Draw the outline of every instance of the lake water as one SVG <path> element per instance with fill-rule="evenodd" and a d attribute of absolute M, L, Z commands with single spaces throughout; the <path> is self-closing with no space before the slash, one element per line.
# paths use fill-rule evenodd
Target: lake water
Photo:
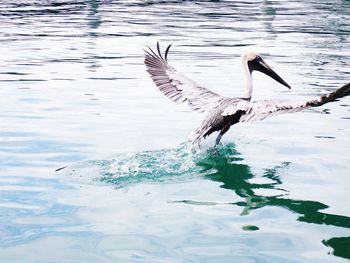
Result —
<path fill-rule="evenodd" d="M 350 207 L 349 203 L 350 167 L 350 98 L 299 113 L 283 115 L 260 122 L 235 126 L 223 137 L 223 145 L 216 150 L 211 149 L 215 139 L 211 137 L 205 141 L 200 151 L 193 152 L 186 142 L 187 135 L 201 123 L 203 116 L 191 111 L 184 105 L 173 104 L 158 91 L 145 71 L 143 49 L 160 41 L 162 49 L 173 42 L 169 57 L 170 64 L 199 83 L 225 96 L 241 96 L 243 83 L 240 55 L 244 50 L 257 50 L 292 87 L 291 91 L 260 73 L 254 73 L 254 99 L 306 100 L 329 92 L 350 81 L 350 2 L 346 0 L 324 1 L 263 1 L 151 1 L 40 0 L 17 1 L 2 0 L 0 4 L 0 230 L 0 262 L 213 262 L 309 262 L 347 262 L 350 258 Z"/>

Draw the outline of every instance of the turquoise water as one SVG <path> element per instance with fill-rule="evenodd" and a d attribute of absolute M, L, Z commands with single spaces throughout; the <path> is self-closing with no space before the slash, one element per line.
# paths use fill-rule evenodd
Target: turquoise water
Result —
<path fill-rule="evenodd" d="M 194 151 L 186 142 L 187 135 L 199 125 L 203 116 L 190 111 L 185 105 L 175 105 L 157 91 L 146 72 L 143 63 L 143 49 L 160 41 L 162 47 L 174 43 L 168 59 L 170 63 L 189 77 L 220 94 L 227 96 L 241 96 L 243 81 L 239 54 L 245 50 L 256 50 L 293 87 L 290 91 L 259 73 L 254 74 L 254 99 L 281 99 L 301 101 L 327 93 L 349 82 L 350 30 L 350 1 L 247 1 L 33 1 L 1 1 L 0 6 L 0 103 L 0 262 L 291 262 L 348 262 L 350 258 L 349 160 L 350 98 L 307 111 L 268 119 L 262 122 L 235 126 L 224 136 L 222 145 L 216 150 L 211 148 L 216 138 L 207 139 L 200 150 Z"/>

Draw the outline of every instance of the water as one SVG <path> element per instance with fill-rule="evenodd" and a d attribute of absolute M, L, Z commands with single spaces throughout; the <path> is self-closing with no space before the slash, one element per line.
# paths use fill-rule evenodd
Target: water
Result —
<path fill-rule="evenodd" d="M 160 41 L 162 47 L 173 42 L 169 58 L 171 64 L 189 77 L 226 96 L 241 96 L 242 84 L 240 53 L 245 50 L 257 50 L 292 87 L 291 92 L 258 72 L 254 76 L 254 99 L 274 99 L 303 100 L 321 95 L 349 82 L 350 30 L 350 1 L 345 1 L 156 1 L 5 1 L 0 2 L 0 103 L 0 260 L 6 262 L 346 262 L 350 259 L 349 160 L 350 98 L 315 109 L 274 118 L 258 123 L 234 126 L 223 139 L 223 145 L 217 150 L 209 149 L 215 138 L 209 138 L 199 152 L 193 152 L 185 142 L 189 132 L 200 124 L 202 116 L 189 111 L 187 107 L 171 103 L 158 92 L 148 77 L 143 64 L 143 49 Z"/>

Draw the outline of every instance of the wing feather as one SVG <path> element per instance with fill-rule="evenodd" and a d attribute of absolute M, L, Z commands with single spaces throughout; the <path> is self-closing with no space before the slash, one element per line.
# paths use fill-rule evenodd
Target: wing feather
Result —
<path fill-rule="evenodd" d="M 228 116 L 233 115 L 239 110 L 246 112 L 239 118 L 239 122 L 251 122 L 266 119 L 266 118 L 286 113 L 292 113 L 301 111 L 311 107 L 318 107 L 330 102 L 336 101 L 341 98 L 350 95 L 350 83 L 349 83 L 334 91 L 317 99 L 304 102 L 293 102 L 289 101 L 285 102 L 280 102 L 265 100 L 252 102 L 248 104 L 240 104 L 240 103 L 227 106 L 223 112 L 222 111 L 222 116 Z"/>
<path fill-rule="evenodd" d="M 166 49 L 163 57 L 160 50 L 159 43 L 157 43 L 157 50 L 158 54 L 154 52 L 150 47 L 149 50 L 145 50 L 146 53 L 144 62 L 149 73 L 153 81 L 162 93 L 174 102 L 179 103 L 187 102 L 191 109 L 201 112 L 204 112 L 210 108 L 222 98 L 221 96 L 197 84 L 179 72 L 168 64 L 167 58 L 171 45 L 169 45 Z"/>
<path fill-rule="evenodd" d="M 289 101 L 287 102 L 283 102 L 269 101 L 265 100 L 265 101 L 252 102 L 244 115 L 243 114 L 238 122 L 252 122 L 265 119 L 274 116 L 285 113 L 289 113 L 301 111 L 305 109 L 311 107 L 306 103 L 300 103 L 298 102 L 294 103 Z"/>

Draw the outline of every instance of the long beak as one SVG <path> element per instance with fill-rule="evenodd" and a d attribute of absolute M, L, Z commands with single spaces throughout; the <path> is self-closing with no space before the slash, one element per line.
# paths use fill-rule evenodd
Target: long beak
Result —
<path fill-rule="evenodd" d="M 269 76 L 281 84 L 291 89 L 290 85 L 285 82 L 276 72 L 272 70 L 270 66 L 262 59 L 260 58 L 258 61 L 257 59 L 252 61 L 252 70 L 256 70 L 261 72 Z"/>

